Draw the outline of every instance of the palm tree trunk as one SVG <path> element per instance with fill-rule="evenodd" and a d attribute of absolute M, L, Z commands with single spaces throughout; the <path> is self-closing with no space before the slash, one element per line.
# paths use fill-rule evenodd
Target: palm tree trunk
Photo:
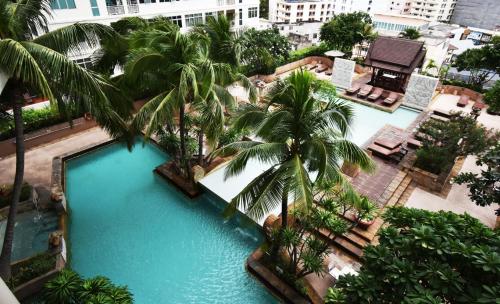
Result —
<path fill-rule="evenodd" d="M 186 172 L 186 177 L 187 175 L 188 180 L 191 180 L 191 172 L 189 164 L 189 160 L 187 159 L 186 146 L 186 140 L 185 119 L 185 106 L 183 103 L 180 107 L 179 114 L 179 121 L 180 151 L 181 165 Z"/>
<path fill-rule="evenodd" d="M 287 227 L 288 221 L 288 187 L 289 186 L 285 185 L 283 190 L 282 197 L 282 226 L 281 228 L 283 232 Z"/>
<path fill-rule="evenodd" d="M 14 236 L 15 219 L 17 212 L 17 206 L 20 199 L 21 191 L 23 183 L 24 167 L 24 156 L 25 152 L 24 141 L 23 128 L 22 105 L 20 101 L 16 101 L 14 104 L 13 109 L 15 128 L 16 148 L 16 168 L 14 184 L 11 202 L 7 220 L 7 223 L 3 245 L 0 257 L 0 275 L 6 283 L 10 279 L 11 275 L 11 268 L 10 268 L 12 248 Z"/>
<path fill-rule="evenodd" d="M 203 143 L 204 135 L 203 128 L 200 128 L 198 136 L 198 163 L 202 168 L 203 166 L 204 161 L 203 154 Z"/>

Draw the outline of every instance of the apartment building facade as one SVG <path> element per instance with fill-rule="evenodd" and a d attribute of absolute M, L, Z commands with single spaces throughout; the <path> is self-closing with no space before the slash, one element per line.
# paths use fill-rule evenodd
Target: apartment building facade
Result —
<path fill-rule="evenodd" d="M 159 16 L 165 16 L 178 25 L 184 31 L 199 23 L 204 22 L 208 16 L 214 16 L 223 14 L 231 18 L 235 28 L 253 27 L 259 24 L 259 0 L 53 0 L 51 5 L 52 11 L 52 17 L 49 21 L 49 28 L 52 30 L 77 22 L 92 22 L 106 24 L 116 21 L 124 17 L 138 16 L 147 19 L 153 18 Z"/>
<path fill-rule="evenodd" d="M 410 5 L 409 14 L 415 17 L 430 21 L 446 22 L 450 22 L 452 18 L 457 2 L 457 0 L 412 0 Z"/>

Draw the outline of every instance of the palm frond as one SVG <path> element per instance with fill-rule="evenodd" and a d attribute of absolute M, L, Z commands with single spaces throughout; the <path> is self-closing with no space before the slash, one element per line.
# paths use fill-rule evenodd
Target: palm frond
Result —
<path fill-rule="evenodd" d="M 359 165 L 361 169 L 369 172 L 375 170 L 375 164 L 365 151 L 358 146 L 352 142 L 346 139 L 335 139 L 332 144 L 335 148 L 336 154 L 346 161 L 353 164 Z"/>
<path fill-rule="evenodd" d="M 75 54 L 95 48 L 100 45 L 100 41 L 104 39 L 109 43 L 117 43 L 121 37 L 111 27 L 96 23 L 74 23 L 74 24 L 57 29 L 44 34 L 32 40 L 36 43 L 52 49 L 62 54 L 75 53 Z"/>
<path fill-rule="evenodd" d="M 48 31 L 48 19 L 51 15 L 50 0 L 20 0 L 16 2 L 11 21 L 11 31 L 15 36 L 16 39 L 23 40 L 31 39 L 41 33 Z"/>
<path fill-rule="evenodd" d="M 295 155 L 293 159 L 283 164 L 284 167 L 287 168 L 290 184 L 289 182 L 288 188 L 293 194 L 295 201 L 300 204 L 307 209 L 312 206 L 313 198 L 313 194 L 312 183 L 310 179 L 309 174 L 305 168 L 299 155 Z"/>

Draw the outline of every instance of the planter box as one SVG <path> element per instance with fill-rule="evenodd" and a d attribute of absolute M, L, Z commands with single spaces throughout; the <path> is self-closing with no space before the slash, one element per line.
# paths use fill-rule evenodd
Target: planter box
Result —
<path fill-rule="evenodd" d="M 444 172 L 439 175 L 434 174 L 414 166 L 408 169 L 408 173 L 419 186 L 426 189 L 437 193 L 441 193 L 449 183 L 455 172 L 459 172 L 459 168 L 463 164 L 456 159 L 455 158 L 454 164 L 448 172 Z"/>
<path fill-rule="evenodd" d="M 172 162 L 168 162 L 157 167 L 154 171 L 166 179 L 187 195 L 191 198 L 197 197 L 200 193 L 199 189 L 197 185 L 187 180 L 183 177 L 175 173 L 172 168 L 173 164 Z"/>

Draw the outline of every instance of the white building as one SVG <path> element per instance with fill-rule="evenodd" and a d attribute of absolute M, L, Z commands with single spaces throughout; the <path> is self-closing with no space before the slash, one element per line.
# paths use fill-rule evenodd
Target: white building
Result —
<path fill-rule="evenodd" d="M 296 23 L 306 21 L 322 21 L 320 22 L 329 21 L 333 16 L 333 6 L 334 0 L 269 0 L 269 19 L 271 22 L 286 23 Z"/>
<path fill-rule="evenodd" d="M 410 6 L 410 13 L 412 16 L 431 21 L 449 22 L 452 18 L 455 6 L 456 6 L 457 0 L 412 0 Z"/>
<path fill-rule="evenodd" d="M 147 19 L 159 16 L 164 16 L 169 18 L 175 23 L 179 25 L 184 31 L 197 24 L 203 22 L 209 16 L 213 16 L 219 14 L 224 14 L 233 20 L 234 28 L 251 27 L 257 26 L 259 22 L 259 0 L 125 0 L 53 0 L 51 5 L 53 18 L 49 20 L 49 26 L 50 30 L 56 29 L 77 22 L 90 22 L 106 24 L 107 25 L 124 17 L 137 16 Z"/>

